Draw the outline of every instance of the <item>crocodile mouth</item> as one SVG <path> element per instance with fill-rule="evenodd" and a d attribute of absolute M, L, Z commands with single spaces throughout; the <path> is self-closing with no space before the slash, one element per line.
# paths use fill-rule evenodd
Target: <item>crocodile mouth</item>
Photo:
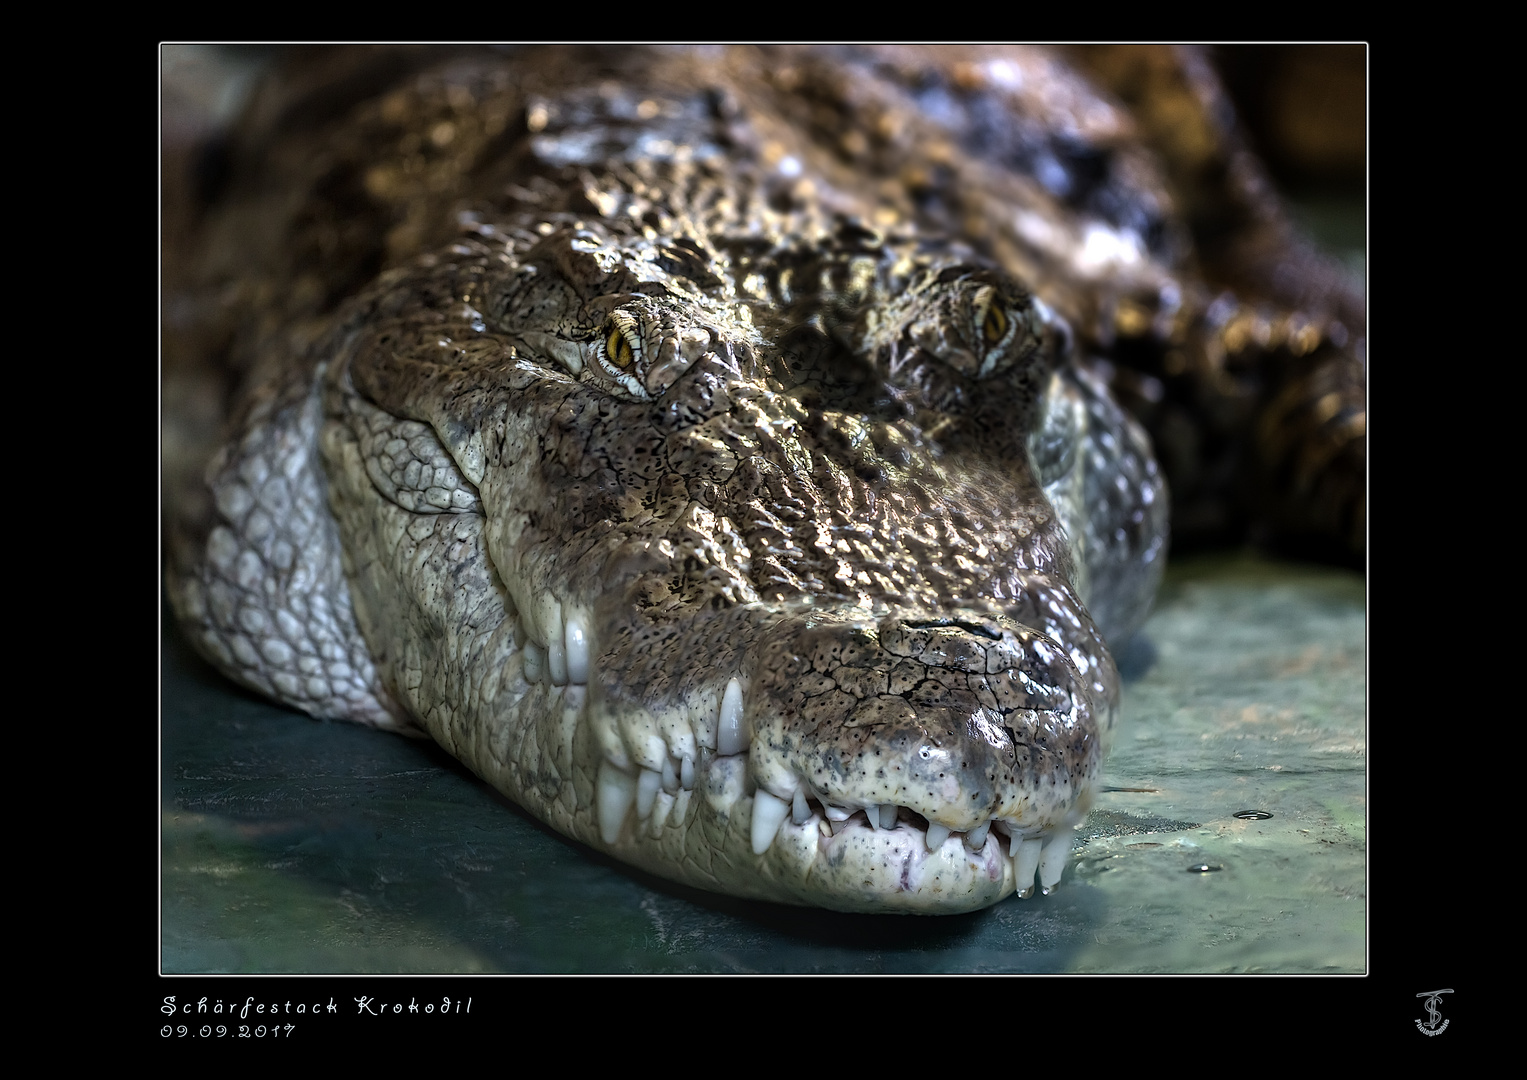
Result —
<path fill-rule="evenodd" d="M 1006 819 L 989 819 L 965 831 L 952 830 L 907 806 L 888 803 L 855 808 L 837 803 L 801 783 L 787 800 L 751 783 L 750 754 L 714 755 L 704 751 L 700 763 L 677 777 L 643 768 L 633 772 L 606 761 L 600 768 L 596 795 L 600 845 L 636 865 L 672 871 L 670 862 L 659 859 L 670 832 L 726 835 L 744 830 L 760 884 L 771 883 L 761 898 L 810 903 L 850 911 L 918 910 L 972 911 L 1014 892 L 1023 899 L 1033 895 L 1037 885 L 1047 895 L 1059 882 L 1070 851 L 1073 829 L 1086 816 L 1083 808 L 1053 828 L 1028 827 Z M 736 844 L 723 855 L 724 845 L 710 850 L 731 867 L 740 861 Z M 698 868 L 698 884 L 716 886 L 716 870 Z"/>
<path fill-rule="evenodd" d="M 1112 716 L 1056 642 L 1001 616 L 869 619 L 853 613 L 756 608 L 726 613 L 709 630 L 692 627 L 661 642 L 663 656 L 600 655 L 598 639 L 620 638 L 619 632 L 590 633 L 595 619 L 559 604 L 561 632 L 534 639 L 520 621 L 515 632 L 527 640 L 506 674 L 544 716 L 555 717 L 572 744 L 573 776 L 519 777 L 524 793 L 565 810 L 565 832 L 632 864 L 702 888 L 756 898 L 854 911 L 972 911 L 1014 892 L 1025 898 L 1057 886 L 1074 833 L 1089 808 Z M 640 671 L 673 671 L 701 638 L 750 641 L 735 657 L 744 667 L 729 679 L 665 679 L 658 690 L 640 683 Z"/>

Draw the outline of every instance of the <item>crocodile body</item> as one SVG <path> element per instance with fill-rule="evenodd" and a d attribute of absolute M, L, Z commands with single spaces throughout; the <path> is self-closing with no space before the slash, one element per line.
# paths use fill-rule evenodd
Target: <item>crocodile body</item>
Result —
<path fill-rule="evenodd" d="M 1146 436 L 1107 385 L 1132 344 L 1151 343 L 1161 364 L 1281 350 L 1293 370 L 1267 408 L 1273 434 L 1334 393 L 1350 421 L 1357 321 L 1350 309 L 1269 294 L 1245 300 L 1207 283 L 1169 189 L 1117 110 L 1053 55 L 1036 50 L 715 50 L 362 51 L 297 63 L 255 103 L 234 147 L 235 180 L 206 226 L 195 275 L 213 310 L 183 340 L 245 374 L 227 438 L 172 527 L 169 595 L 193 645 L 232 678 L 302 711 L 432 737 L 495 786 L 563 833 L 666 877 L 723 893 L 854 911 L 963 911 L 1055 884 L 1097 787 L 1120 696 L 1108 643 L 1130 635 L 1147 613 L 1166 555 L 1168 489 Z M 1347 533 L 1362 510 L 1340 493 L 1313 501 L 1318 528 Z M 1123 391 L 1171 410 L 1170 379 L 1145 375 Z"/>

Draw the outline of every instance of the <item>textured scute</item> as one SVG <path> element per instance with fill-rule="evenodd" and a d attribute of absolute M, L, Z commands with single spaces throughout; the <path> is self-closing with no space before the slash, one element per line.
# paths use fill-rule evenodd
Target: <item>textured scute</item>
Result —
<path fill-rule="evenodd" d="M 315 131 L 266 132 L 273 148 L 220 220 L 263 229 L 229 332 L 251 375 L 227 445 L 210 474 L 215 515 L 172 546 L 170 594 L 194 644 L 231 676 L 312 714 L 425 731 L 494 786 L 567 835 L 670 879 L 739 896 L 862 911 L 965 911 L 1057 881 L 1071 832 L 1091 806 L 1117 715 L 1120 682 L 1107 646 L 1143 621 L 1165 562 L 1167 491 L 1146 434 L 1114 401 L 1101 375 L 1100 309 L 1126 296 L 1164 313 L 1197 302 L 1172 224 L 1136 231 L 1168 204 L 1140 161 L 1108 178 L 1125 221 L 1044 193 L 1016 162 L 953 154 L 949 124 L 907 56 L 891 50 L 843 85 L 810 53 L 789 53 L 796 77 L 775 70 L 751 49 L 672 52 L 465 53 L 437 66 L 408 53 L 407 76 L 356 98 Z M 985 59 L 959 77 L 1023 129 L 1027 98 Z M 857 110 L 872 122 L 828 134 L 797 89 L 808 68 L 827 107 Z M 316 265 L 353 287 L 336 297 L 302 284 Z M 270 191 L 306 192 L 306 203 L 275 212 Z M 1102 233 L 1123 259 L 1106 272 L 1096 263 Z M 1046 79 L 1059 78 L 1042 54 L 1022 53 Z"/>

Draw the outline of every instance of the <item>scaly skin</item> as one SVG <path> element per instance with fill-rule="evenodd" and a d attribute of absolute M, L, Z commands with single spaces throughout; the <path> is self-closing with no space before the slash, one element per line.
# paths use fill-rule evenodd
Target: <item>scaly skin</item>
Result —
<path fill-rule="evenodd" d="M 618 91 L 591 65 L 557 59 L 520 68 L 481 55 L 403 86 L 356 113 L 361 130 L 419 130 L 448 151 L 442 180 L 399 193 L 393 144 L 359 150 L 357 173 L 399 207 L 382 276 L 331 308 L 295 286 L 239 332 L 252 374 L 229 441 L 209 471 L 215 513 L 174 550 L 169 594 L 194 644 L 230 676 L 300 710 L 428 735 L 524 807 L 568 835 L 661 875 L 717 892 L 855 911 L 965 911 L 1058 882 L 1072 831 L 1089 809 L 1118 708 L 1118 679 L 1105 642 L 1132 632 L 1145 615 L 1165 558 L 1166 492 L 1143 432 L 1113 402 L 1074 346 L 1082 270 L 1039 281 L 979 241 L 926 230 L 896 191 L 840 169 L 738 60 L 684 55 L 665 65 L 621 65 Z M 1121 276 L 1146 284 L 1169 276 L 1151 261 Z"/>

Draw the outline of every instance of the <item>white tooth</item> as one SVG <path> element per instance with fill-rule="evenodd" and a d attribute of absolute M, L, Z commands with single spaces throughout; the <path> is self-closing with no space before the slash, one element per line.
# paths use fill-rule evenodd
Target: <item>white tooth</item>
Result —
<path fill-rule="evenodd" d="M 853 812 L 852 810 L 834 805 L 824 803 L 824 811 L 825 815 L 830 821 L 838 823 L 844 822 Z"/>
<path fill-rule="evenodd" d="M 964 842 L 966 849 L 974 854 L 980 852 L 985 846 L 990 828 L 991 822 L 988 820 L 966 834 Z"/>
<path fill-rule="evenodd" d="M 606 761 L 601 763 L 598 779 L 596 798 L 601 839 L 607 844 L 613 844 L 618 840 L 626 815 L 636 798 L 637 780 L 634 776 Z"/>
<path fill-rule="evenodd" d="M 872 831 L 878 831 L 880 824 L 880 818 L 878 805 L 873 804 L 864 808 L 865 817 Z"/>
<path fill-rule="evenodd" d="M 1017 886 L 1017 893 L 1020 898 L 1027 898 L 1032 896 L 1034 888 L 1034 878 L 1040 862 L 1043 844 L 1041 839 L 1022 840 L 1015 854 L 1015 874 Z"/>
<path fill-rule="evenodd" d="M 649 835 L 655 838 L 660 837 L 664 826 L 668 819 L 675 802 L 674 796 L 664 791 L 659 791 L 656 796 L 656 803 L 654 811 L 649 823 Z"/>
<path fill-rule="evenodd" d="M 810 810 L 805 796 L 804 787 L 797 787 L 793 796 L 791 817 L 794 824 L 799 825 L 803 824 L 810 818 Z"/>
<path fill-rule="evenodd" d="M 1059 882 L 1070 854 L 1073 831 L 1070 826 L 1058 828 L 1044 845 L 1039 870 L 1040 882 L 1043 892 L 1048 895 Z"/>
<path fill-rule="evenodd" d="M 568 683 L 568 671 L 567 658 L 564 640 L 562 634 L 556 634 L 550 640 L 547 651 L 547 667 L 552 685 L 563 686 Z"/>
<path fill-rule="evenodd" d="M 581 685 L 587 683 L 590 664 L 590 647 L 588 631 L 582 619 L 576 616 L 568 619 L 564 637 L 567 677 L 569 682 Z"/>
<path fill-rule="evenodd" d="M 665 792 L 672 793 L 679 789 L 679 777 L 674 765 L 674 758 L 665 756 L 661 777 L 661 786 Z"/>
<path fill-rule="evenodd" d="M 720 708 L 717 752 L 721 755 L 731 755 L 740 753 L 748 749 L 749 741 L 743 730 L 743 713 L 742 690 L 738 679 L 732 678 L 727 685 Z"/>
<path fill-rule="evenodd" d="M 879 824 L 882 829 L 892 830 L 896 827 L 897 811 L 897 806 L 894 804 L 881 804 L 879 807 Z"/>
<path fill-rule="evenodd" d="M 771 845 L 790 809 L 789 803 L 776 797 L 761 787 L 755 794 L 753 808 L 751 826 L 751 840 L 754 854 L 760 855 L 767 851 Z"/>
<path fill-rule="evenodd" d="M 544 681 L 546 668 L 544 651 L 534 641 L 526 640 L 523 649 L 523 675 L 527 682 L 534 683 Z"/>
<path fill-rule="evenodd" d="M 682 826 L 686 819 L 692 791 L 681 789 L 673 798 L 673 808 L 670 812 L 668 820 L 676 826 Z"/>
<path fill-rule="evenodd" d="M 646 768 L 640 768 L 636 790 L 636 804 L 638 817 L 645 820 L 651 813 L 655 797 L 661 789 L 661 775 L 654 771 Z"/>
<path fill-rule="evenodd" d="M 950 829 L 942 825 L 930 822 L 925 837 L 927 849 L 931 852 L 937 851 L 950 836 Z"/>
<path fill-rule="evenodd" d="M 694 765 L 693 758 L 689 756 L 683 756 L 680 775 L 680 783 L 683 790 L 690 791 L 694 789 Z"/>

